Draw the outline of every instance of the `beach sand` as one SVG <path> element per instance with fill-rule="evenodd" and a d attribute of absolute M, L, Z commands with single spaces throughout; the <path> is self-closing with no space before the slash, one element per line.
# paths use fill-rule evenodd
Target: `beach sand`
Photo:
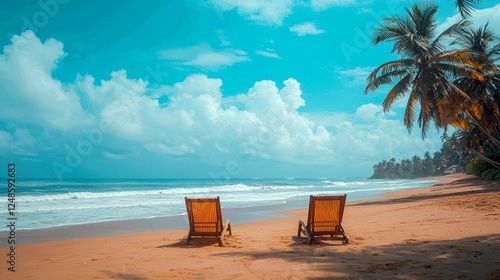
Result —
<path fill-rule="evenodd" d="M 348 202 L 345 211 L 343 225 L 350 238 L 350 244 L 346 246 L 337 241 L 322 240 L 312 245 L 305 245 L 306 239 L 297 237 L 298 219 L 307 219 L 307 209 L 289 211 L 287 217 L 238 225 L 233 225 L 233 236 L 226 239 L 227 247 L 209 244 L 185 245 L 187 230 L 169 230 L 98 237 L 63 240 L 16 246 L 16 272 L 8 271 L 7 247 L 1 248 L 0 279 L 243 279 L 500 279 L 500 183 L 483 181 L 471 176 L 459 174 L 439 177 L 440 183 L 428 187 L 390 193 L 374 200 L 358 202 Z"/>

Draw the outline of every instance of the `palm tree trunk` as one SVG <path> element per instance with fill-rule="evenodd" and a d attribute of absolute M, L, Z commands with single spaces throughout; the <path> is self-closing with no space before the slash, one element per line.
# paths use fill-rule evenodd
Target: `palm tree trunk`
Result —
<path fill-rule="evenodd" d="M 495 168 L 500 169 L 500 163 L 490 159 L 482 154 L 482 153 L 474 149 L 470 148 L 465 148 L 469 151 L 481 159 L 489 163 L 495 167 Z"/>

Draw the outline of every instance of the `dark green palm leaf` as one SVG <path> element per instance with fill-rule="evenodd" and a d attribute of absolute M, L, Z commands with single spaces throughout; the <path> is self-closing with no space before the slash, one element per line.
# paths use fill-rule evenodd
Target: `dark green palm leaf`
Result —
<path fill-rule="evenodd" d="M 470 17 L 471 13 L 478 7 L 478 2 L 479 4 L 480 0 L 456 0 L 456 5 L 459 10 L 460 13 L 463 18 L 467 18 Z"/>
<path fill-rule="evenodd" d="M 396 81 L 407 75 L 408 75 L 408 71 L 404 69 L 400 69 L 402 70 L 396 70 L 381 75 L 372 80 L 368 81 L 367 86 L 365 90 L 365 93 L 372 91 L 376 91 L 381 85 L 392 84 Z"/>
<path fill-rule="evenodd" d="M 405 77 L 400 80 L 391 90 L 387 95 L 382 104 L 384 111 L 384 112 L 388 112 L 393 102 L 402 97 L 405 96 L 408 91 L 409 91 L 412 80 L 412 76 L 409 72 Z"/>

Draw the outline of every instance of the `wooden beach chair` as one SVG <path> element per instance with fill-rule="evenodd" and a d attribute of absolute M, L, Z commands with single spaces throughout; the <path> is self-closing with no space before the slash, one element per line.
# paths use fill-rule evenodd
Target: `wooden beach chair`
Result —
<path fill-rule="evenodd" d="M 230 223 L 228 219 L 224 224 L 222 221 L 222 216 L 219 196 L 214 198 L 187 198 L 186 196 L 185 200 L 190 228 L 187 238 L 187 245 L 192 241 L 213 242 L 218 242 L 219 246 L 224 246 L 224 238 L 227 232 L 232 235 Z"/>
<path fill-rule="evenodd" d="M 342 244 L 348 244 L 349 240 L 342 226 L 342 221 L 346 198 L 346 194 L 339 196 L 310 196 L 307 225 L 301 220 L 299 220 L 298 233 L 299 238 L 303 233 L 308 239 L 308 244 L 311 244 L 315 237 L 320 236 L 330 236 L 330 239 L 337 240 L 342 240 Z"/>

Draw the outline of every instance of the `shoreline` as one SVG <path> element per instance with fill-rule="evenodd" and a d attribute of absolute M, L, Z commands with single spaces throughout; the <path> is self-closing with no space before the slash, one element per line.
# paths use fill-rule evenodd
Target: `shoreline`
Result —
<path fill-rule="evenodd" d="M 15 232 L 21 245 L 62 240 L 86 238 L 111 236 L 131 233 L 150 232 L 185 229 L 189 227 L 186 214 L 182 214 L 175 216 L 170 216 L 146 218 L 133 218 L 125 220 L 112 220 L 108 221 L 92 222 L 81 224 L 54 226 L 45 228 L 31 229 L 19 229 Z M 230 219 L 233 225 L 239 225 L 285 217 L 291 215 L 294 211 L 308 209 L 309 198 L 303 200 L 291 201 L 286 203 L 261 206 L 254 206 L 239 208 L 224 208 L 224 202 L 222 201 L 222 210 L 224 219 Z M 409 181 L 436 181 L 427 185 L 419 187 L 392 191 L 387 191 L 380 194 L 375 194 L 371 199 L 362 199 L 350 200 L 350 196 L 348 195 L 347 205 L 361 201 L 378 199 L 390 193 L 421 188 L 427 188 L 438 182 L 444 181 L 443 176 L 409 179 L 397 179 L 396 181 L 402 180 Z M 8 231 L 0 231 L 0 248 L 4 248 L 8 246 L 7 239 Z"/>
<path fill-rule="evenodd" d="M 17 246 L 16 272 L 7 271 L 7 262 L 1 260 L 2 275 L 8 275 L 15 279 L 168 279 L 172 278 L 187 279 L 372 279 L 451 279 L 500 279 L 500 234 L 498 228 L 500 221 L 500 183 L 485 181 L 466 175 L 447 175 L 437 183 L 427 187 L 410 189 L 387 193 L 375 199 L 351 202 L 346 205 L 343 225 L 351 241 L 346 247 L 339 242 L 322 240 L 312 245 L 305 245 L 305 238 L 296 238 L 298 219 L 307 219 L 307 208 L 285 211 L 283 217 L 241 224 L 232 224 L 234 236 L 226 238 L 227 246 L 222 248 L 212 244 L 185 245 L 187 229 L 129 233 L 108 236 L 52 241 Z M 7 257 L 3 247 L 1 256 Z"/>

